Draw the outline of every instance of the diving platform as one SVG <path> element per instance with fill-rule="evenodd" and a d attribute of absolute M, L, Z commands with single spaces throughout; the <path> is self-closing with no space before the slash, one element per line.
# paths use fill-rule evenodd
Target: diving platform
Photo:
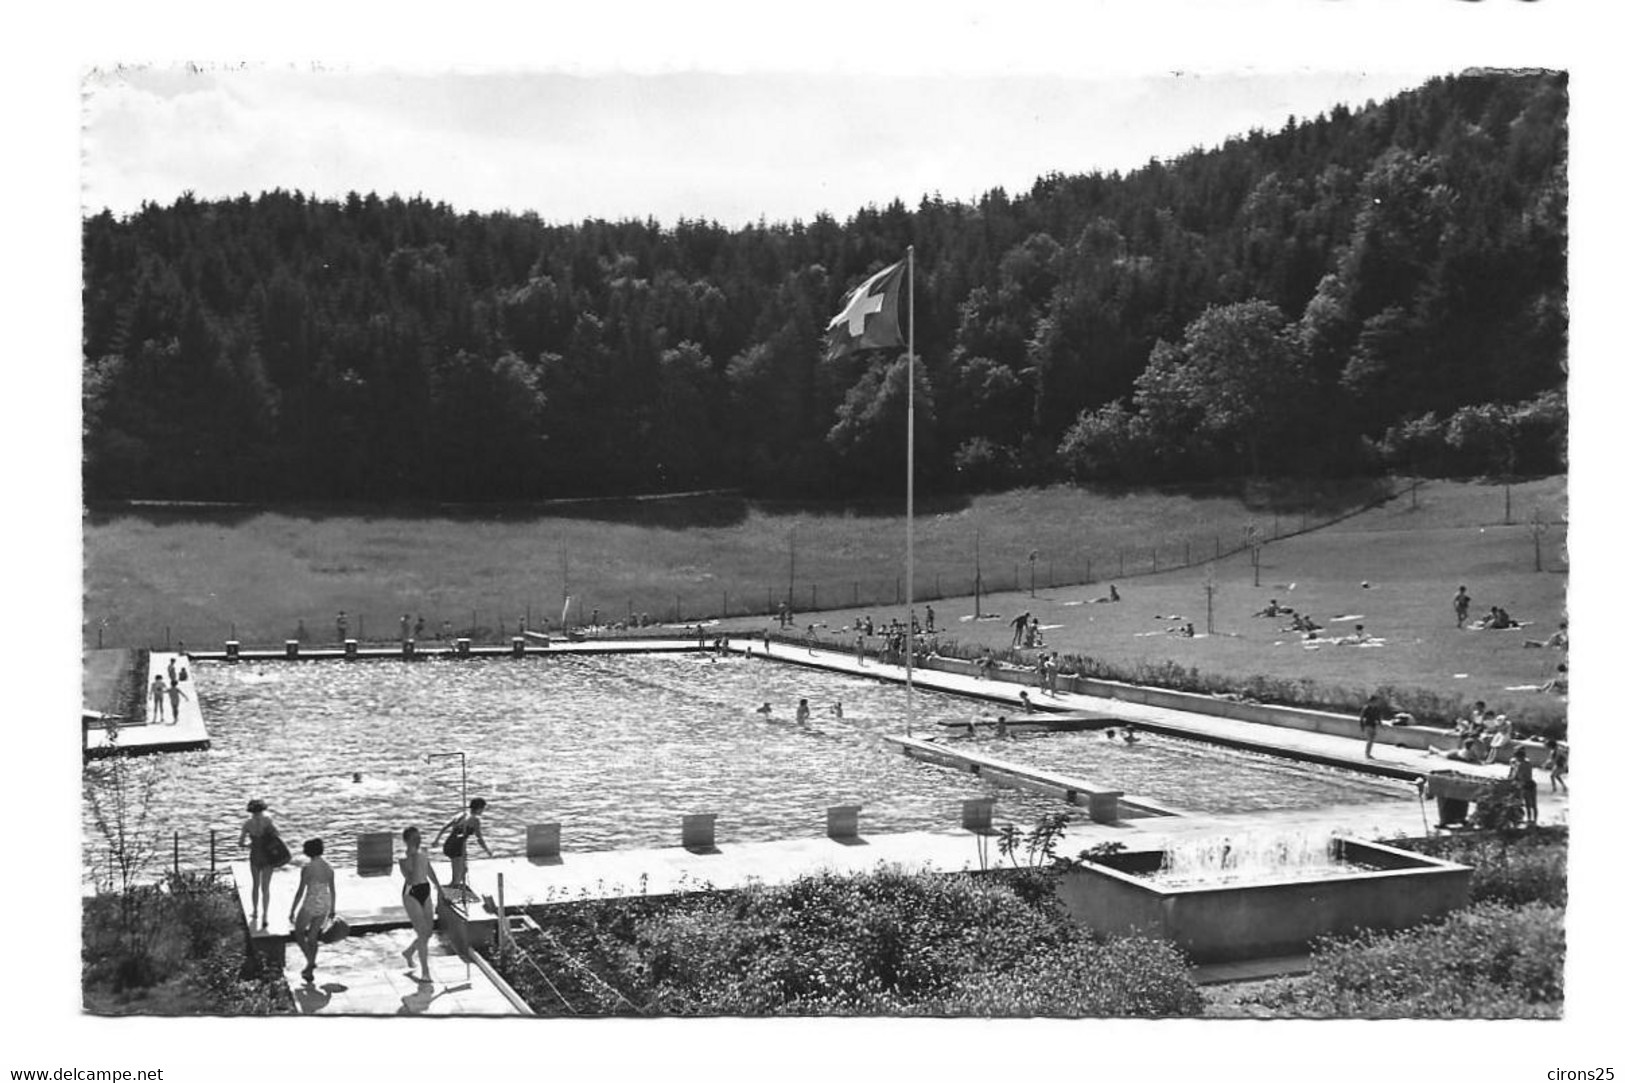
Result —
<path fill-rule="evenodd" d="M 1036 713 L 1018 713 L 1005 716 L 1005 730 L 1012 733 L 1097 731 L 1112 726 L 1125 726 L 1129 721 L 1119 715 L 1096 711 L 1072 711 Z M 982 731 L 992 731 L 996 726 L 985 719 L 943 721 L 936 725 L 956 736 L 973 736 Z"/>
<path fill-rule="evenodd" d="M 1087 808 L 1092 821 L 1109 824 L 1128 818 L 1178 816 L 1183 813 L 1145 798 L 1125 796 L 1122 791 L 1094 781 L 1077 778 L 921 739 L 883 735 L 882 740 L 897 747 L 908 757 L 966 771 L 984 779 L 1059 797 L 1068 803 Z"/>

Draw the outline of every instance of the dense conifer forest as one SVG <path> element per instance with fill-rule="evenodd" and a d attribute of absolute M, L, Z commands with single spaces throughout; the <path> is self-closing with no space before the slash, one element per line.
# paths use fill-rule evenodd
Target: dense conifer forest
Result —
<path fill-rule="evenodd" d="M 1125 174 L 1045 175 L 1022 194 L 993 189 L 972 203 L 898 199 L 851 216 L 727 228 L 706 220 L 548 222 L 543 192 L 533 214 L 467 214 L 428 199 L 354 193 L 334 202 L 283 189 L 219 202 L 186 197 L 121 218 L 103 211 L 84 221 L 84 480 L 88 499 L 493 501 L 726 487 L 783 497 L 900 493 L 907 373 L 897 350 L 824 360 L 823 331 L 848 288 L 916 246 L 918 474 L 925 489 L 965 490 L 1053 480 L 1159 482 L 1257 474 L 1488 473 L 1562 470 L 1566 456 L 1567 78 L 1555 73 L 1482 73 L 1437 79 L 1391 100 L 1251 133 Z"/>

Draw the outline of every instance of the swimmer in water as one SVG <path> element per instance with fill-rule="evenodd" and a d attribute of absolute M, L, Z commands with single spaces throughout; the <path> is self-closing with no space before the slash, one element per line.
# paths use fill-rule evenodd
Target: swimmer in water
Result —
<path fill-rule="evenodd" d="M 1139 739 L 1136 734 L 1132 725 L 1128 725 L 1124 727 L 1123 736 L 1123 741 L 1127 744 L 1137 743 Z"/>
<path fill-rule="evenodd" d="M 772 709 L 770 703 L 764 702 L 761 706 L 755 709 L 755 712 L 765 717 L 770 717 Z"/>

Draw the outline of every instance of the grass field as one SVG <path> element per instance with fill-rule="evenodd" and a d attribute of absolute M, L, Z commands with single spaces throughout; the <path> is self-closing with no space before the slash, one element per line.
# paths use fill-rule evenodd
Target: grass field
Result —
<path fill-rule="evenodd" d="M 1359 687 L 1398 683 L 1501 700 L 1530 695 L 1506 690 L 1550 677 L 1555 651 L 1524 649 L 1520 632 L 1458 632 L 1448 604 L 1458 582 L 1468 585 L 1476 614 L 1499 603 L 1544 638 L 1562 616 L 1566 583 L 1566 479 L 1549 478 L 1512 486 L 1513 526 L 1505 525 L 1502 486 L 1439 481 L 1355 515 L 1374 495 L 1368 485 L 1309 492 L 1115 493 L 1067 488 L 1019 491 L 921 507 L 916 518 L 916 596 L 934 600 L 939 622 L 960 642 L 1007 645 L 1012 615 L 1028 608 L 1044 623 L 1051 647 L 1126 664 L 1168 661 L 1221 675 L 1264 673 Z M 85 646 L 217 645 L 233 635 L 246 644 L 277 645 L 303 625 L 309 640 L 332 641 L 336 611 L 347 611 L 351 634 L 384 641 L 396 637 L 403 612 L 461 633 L 512 634 L 528 611 L 533 627 L 558 616 L 568 586 L 575 621 L 598 609 L 606 620 L 644 611 L 661 620 L 755 613 L 730 625 L 760 629 L 762 612 L 789 592 L 793 544 L 797 609 L 822 608 L 819 619 L 838 629 L 862 612 L 880 619 L 901 614 L 904 528 L 897 510 L 778 506 L 716 496 L 676 502 L 623 502 L 488 514 L 341 514 L 175 509 L 88 515 L 85 524 Z M 1276 622 L 1250 617 L 1271 597 L 1314 615 L 1332 633 L 1352 632 L 1355 613 L 1385 647 L 1305 649 Z M 1206 633 L 1209 572 L 1214 579 L 1213 635 L 1182 639 L 1157 633 L 1180 617 Z M 1241 545 L 1250 524 L 1264 540 L 1257 588 L 1248 552 L 1210 560 Z M 982 608 L 1002 621 L 969 621 L 978 553 L 985 587 Z M 1530 519 L 1537 509 L 1551 527 L 1542 536 L 1544 572 L 1536 572 Z M 1125 599 L 1118 606 L 1086 604 L 1115 582 Z M 1096 585 L 1065 587 L 1088 574 Z M 1334 524 L 1293 533 L 1343 514 Z"/>

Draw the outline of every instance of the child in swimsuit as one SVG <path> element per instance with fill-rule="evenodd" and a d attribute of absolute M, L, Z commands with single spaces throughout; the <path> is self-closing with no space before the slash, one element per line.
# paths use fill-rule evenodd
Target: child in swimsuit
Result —
<path fill-rule="evenodd" d="M 439 883 L 426 851 L 421 848 L 421 832 L 413 825 L 402 832 L 407 853 L 397 862 L 403 876 L 402 902 L 414 930 L 415 940 L 402 953 L 410 975 L 416 980 L 426 983 L 431 981 L 428 958 L 428 942 L 433 932 L 434 918 L 430 904 L 431 884 L 438 889 Z M 421 978 L 412 971 L 414 953 L 420 958 L 422 973 Z"/>

